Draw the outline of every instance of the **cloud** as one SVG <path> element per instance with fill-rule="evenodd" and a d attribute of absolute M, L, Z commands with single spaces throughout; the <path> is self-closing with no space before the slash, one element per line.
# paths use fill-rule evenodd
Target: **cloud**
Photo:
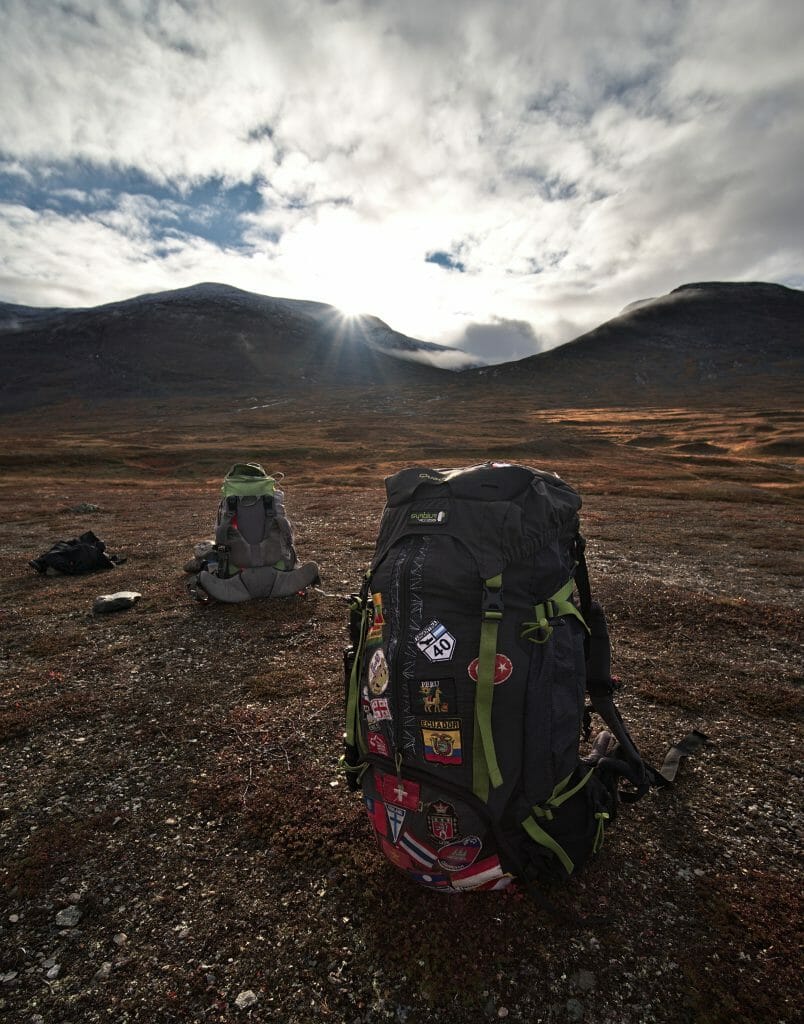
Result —
<path fill-rule="evenodd" d="M 555 345 L 617 313 L 625 304 L 693 280 L 761 278 L 796 283 L 804 263 L 804 106 L 800 41 L 804 33 L 804 6 L 737 0 L 732 4 L 613 0 L 592 3 L 390 0 L 188 0 L 156 4 L 147 0 L 5 0 L 0 55 L 0 244 L 3 255 L 2 299 L 46 304 L 100 301 L 212 279 L 271 294 L 333 302 L 376 314 L 404 333 L 436 341 L 464 339 L 489 351 L 517 351 L 520 344 Z"/>
<path fill-rule="evenodd" d="M 497 318 L 494 322 L 485 324 L 475 323 L 468 325 L 456 343 L 463 350 L 479 357 L 485 362 L 494 363 L 522 358 L 536 354 L 543 347 L 531 324 L 526 321 L 508 320 Z"/>

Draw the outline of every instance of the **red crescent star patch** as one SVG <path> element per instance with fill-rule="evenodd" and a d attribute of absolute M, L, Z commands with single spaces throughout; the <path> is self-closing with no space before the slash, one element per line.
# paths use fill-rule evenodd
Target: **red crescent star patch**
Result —
<path fill-rule="evenodd" d="M 495 658 L 494 679 L 494 685 L 498 685 L 506 681 L 511 675 L 513 671 L 513 665 L 511 659 L 505 655 L 498 653 Z M 477 683 L 477 678 L 479 659 L 475 658 L 468 666 L 468 673 L 473 680 Z"/>

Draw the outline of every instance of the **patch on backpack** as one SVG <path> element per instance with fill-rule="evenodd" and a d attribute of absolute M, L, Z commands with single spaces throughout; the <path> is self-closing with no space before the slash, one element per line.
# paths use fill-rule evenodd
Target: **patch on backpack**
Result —
<path fill-rule="evenodd" d="M 430 526 L 441 525 L 446 522 L 448 515 L 447 510 L 414 510 L 409 513 L 408 521 L 410 525 Z"/>
<path fill-rule="evenodd" d="M 383 614 L 382 601 L 382 594 L 378 592 L 371 595 L 373 607 L 373 620 L 366 636 L 366 648 L 376 646 L 382 642 L 382 632 L 385 622 Z"/>
<path fill-rule="evenodd" d="M 396 844 L 404 822 L 407 812 L 404 808 L 391 804 L 386 804 L 386 813 L 393 841 Z"/>
<path fill-rule="evenodd" d="M 447 719 L 443 720 L 427 719 L 419 719 L 419 726 L 421 733 L 425 760 L 430 762 L 451 765 L 458 765 L 463 764 L 461 736 L 461 719 Z"/>
<path fill-rule="evenodd" d="M 421 808 L 420 797 L 420 787 L 418 783 L 402 779 L 383 772 L 375 768 L 374 773 L 375 784 L 381 798 L 387 803 L 392 803 L 403 808 L 416 811 Z"/>
<path fill-rule="evenodd" d="M 500 890 L 506 888 L 512 880 L 512 875 L 503 871 L 498 856 L 494 855 L 477 862 L 463 870 L 452 875 L 450 881 L 454 888 L 462 890 Z"/>
<path fill-rule="evenodd" d="M 448 631 L 444 625 L 434 619 L 430 624 L 418 633 L 415 637 L 416 645 L 429 661 L 440 662 L 452 660 L 456 644 L 454 636 Z"/>
<path fill-rule="evenodd" d="M 370 699 L 370 707 L 371 715 L 374 721 L 391 720 L 392 717 L 388 700 L 384 697 Z"/>
<path fill-rule="evenodd" d="M 386 757 L 390 757 L 390 748 L 387 740 L 385 736 L 378 732 L 369 732 L 367 737 L 368 749 L 372 753 Z"/>
<path fill-rule="evenodd" d="M 436 680 L 422 680 L 412 683 L 412 689 L 415 709 L 419 714 L 426 715 L 454 714 L 456 709 L 455 684 L 454 677 Z"/>
<path fill-rule="evenodd" d="M 379 696 L 385 692 L 388 686 L 389 678 L 389 670 L 383 649 L 381 648 L 374 652 L 369 662 L 368 677 L 368 690 L 374 697 Z"/>
<path fill-rule="evenodd" d="M 498 653 L 495 658 L 494 675 L 494 685 L 498 685 L 506 681 L 511 675 L 513 671 L 513 664 L 510 658 L 503 654 Z M 476 683 L 478 679 L 478 673 L 479 659 L 475 658 L 468 666 L 468 674 Z"/>
<path fill-rule="evenodd" d="M 416 865 L 405 853 L 397 847 L 391 844 L 385 839 L 380 839 L 380 846 L 383 853 L 388 860 L 397 867 L 404 870 L 408 870 L 415 869 Z"/>
<path fill-rule="evenodd" d="M 482 845 L 480 838 L 476 836 L 467 836 L 460 840 L 441 847 L 438 852 L 438 865 L 448 872 L 460 871 L 473 865 L 479 855 Z"/>
<path fill-rule="evenodd" d="M 428 831 L 439 843 L 449 843 L 459 837 L 458 819 L 453 805 L 443 801 L 435 801 L 429 805 L 426 819 Z"/>
<path fill-rule="evenodd" d="M 432 868 L 436 861 L 436 852 L 429 847 L 415 836 L 408 831 L 401 836 L 398 843 L 399 848 L 404 850 L 412 860 L 416 862 L 422 867 L 428 869 Z"/>
<path fill-rule="evenodd" d="M 381 800 L 365 797 L 364 799 L 368 815 L 375 832 L 381 837 L 387 836 L 388 825 L 385 810 L 385 806 Z"/>

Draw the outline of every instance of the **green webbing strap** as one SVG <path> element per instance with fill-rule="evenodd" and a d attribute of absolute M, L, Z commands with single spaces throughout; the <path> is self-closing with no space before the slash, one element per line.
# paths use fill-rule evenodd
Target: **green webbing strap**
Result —
<path fill-rule="evenodd" d="M 526 628 L 521 632 L 521 637 L 535 643 L 545 643 L 550 637 L 554 629 L 550 624 L 549 620 L 560 616 L 569 615 L 575 616 L 589 633 L 589 628 L 577 606 L 570 599 L 575 587 L 575 579 L 570 579 L 565 585 L 550 598 L 534 607 L 535 621 L 522 623 Z"/>
<path fill-rule="evenodd" d="M 584 787 L 595 770 L 593 766 L 587 773 L 571 790 L 565 790 L 572 776 L 571 774 L 558 783 L 550 797 L 546 802 L 551 807 L 558 807 Z"/>
<path fill-rule="evenodd" d="M 603 844 L 604 838 L 604 828 L 605 822 L 609 820 L 610 816 L 608 812 L 599 812 L 594 815 L 598 823 L 595 838 L 593 844 L 593 853 L 598 853 Z"/>
<path fill-rule="evenodd" d="M 366 626 L 368 618 L 368 604 L 367 595 L 361 595 L 363 603 L 358 644 L 355 653 L 349 684 L 346 712 L 346 742 L 348 746 L 357 746 L 363 755 L 367 752 L 360 729 L 356 728 L 357 723 L 359 688 L 359 681 L 365 644 Z M 366 576 L 366 585 L 370 577 Z"/>
<path fill-rule="evenodd" d="M 541 805 L 537 805 L 532 808 L 533 816 L 526 818 L 521 824 L 533 840 L 551 851 L 561 862 L 569 875 L 574 869 L 574 864 L 565 851 L 548 833 L 537 824 L 535 818 L 550 820 L 554 817 L 552 808 L 558 808 L 584 787 L 595 770 L 593 766 L 574 787 L 567 789 L 572 777 L 572 773 L 556 785 L 550 797 Z M 593 847 L 595 851 L 602 842 L 603 821 L 601 815 L 596 815 L 598 827 Z"/>
<path fill-rule="evenodd" d="M 565 851 L 551 836 L 538 825 L 532 817 L 528 817 L 521 824 L 530 837 L 537 843 L 545 847 L 553 853 L 561 862 L 568 874 L 571 874 L 574 869 L 574 864 Z"/>
<path fill-rule="evenodd" d="M 498 765 L 494 744 L 491 718 L 494 688 L 494 676 L 497 653 L 497 638 L 499 623 L 502 618 L 502 574 L 484 581 L 484 594 L 476 689 L 473 752 L 473 792 L 485 802 L 488 798 L 489 782 L 496 788 L 502 784 L 502 776 Z"/>

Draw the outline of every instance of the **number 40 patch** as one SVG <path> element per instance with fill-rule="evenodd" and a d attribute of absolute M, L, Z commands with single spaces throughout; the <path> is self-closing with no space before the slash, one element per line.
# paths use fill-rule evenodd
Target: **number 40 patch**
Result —
<path fill-rule="evenodd" d="M 436 662 L 448 661 L 452 658 L 456 645 L 456 641 L 453 635 L 447 631 L 446 627 L 434 619 L 428 626 L 416 635 L 415 640 L 416 645 L 429 661 Z"/>

